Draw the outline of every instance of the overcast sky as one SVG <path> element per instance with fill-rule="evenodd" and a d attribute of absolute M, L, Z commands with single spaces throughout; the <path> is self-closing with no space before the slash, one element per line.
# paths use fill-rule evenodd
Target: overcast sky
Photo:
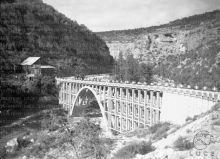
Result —
<path fill-rule="evenodd" d="M 90 30 L 95 31 L 105 31 L 112 30 L 129 29 L 149 26 L 162 24 L 173 20 L 192 15 L 202 13 L 216 9 L 220 9 L 220 0 L 44 0 L 45 3 L 52 5 L 55 9 L 64 14 L 71 19 L 76 21 L 80 24 L 85 24 Z"/>

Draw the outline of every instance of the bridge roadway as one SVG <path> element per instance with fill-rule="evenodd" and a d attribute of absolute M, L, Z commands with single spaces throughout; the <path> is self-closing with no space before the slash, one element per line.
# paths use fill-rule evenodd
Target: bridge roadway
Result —
<path fill-rule="evenodd" d="M 215 103 L 220 102 L 220 94 L 219 92 L 199 90 L 180 88 L 160 86 L 155 86 L 140 84 L 115 83 L 109 82 L 99 81 L 77 80 L 73 78 L 65 78 L 56 78 L 58 86 L 60 84 L 59 99 L 59 103 L 63 105 L 64 109 L 68 110 L 70 116 L 72 114 L 77 103 L 83 100 L 81 96 L 82 92 L 92 92 L 98 103 L 103 117 L 104 124 L 108 130 L 113 130 L 117 131 L 121 133 L 130 131 L 138 127 L 143 127 L 150 126 L 160 121 L 162 101 L 163 93 L 167 92 L 168 93 L 181 95 L 188 96 L 214 102 Z"/>

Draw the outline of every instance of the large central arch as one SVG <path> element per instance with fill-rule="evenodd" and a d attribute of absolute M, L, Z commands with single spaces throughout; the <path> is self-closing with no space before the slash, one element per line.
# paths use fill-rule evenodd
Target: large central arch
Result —
<path fill-rule="evenodd" d="M 96 100 L 101 111 L 102 116 L 103 120 L 102 122 L 105 122 L 103 123 L 106 129 L 107 130 L 109 131 L 110 130 L 108 126 L 108 122 L 107 118 L 105 114 L 105 111 L 101 103 L 100 99 L 97 95 L 94 89 L 90 87 L 86 86 L 85 86 L 81 88 L 76 95 L 74 100 L 73 103 L 73 104 L 69 112 L 70 117 L 73 113 L 74 108 L 78 98 L 79 97 L 81 92 L 85 90 L 87 90 L 91 91 L 91 92 L 94 96 Z"/>

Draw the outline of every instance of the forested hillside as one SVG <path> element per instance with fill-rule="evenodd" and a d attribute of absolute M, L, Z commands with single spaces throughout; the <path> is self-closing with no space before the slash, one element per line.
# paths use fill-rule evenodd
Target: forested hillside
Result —
<path fill-rule="evenodd" d="M 9 70 L 8 63 L 18 64 L 21 63 L 24 59 L 30 56 L 40 56 L 44 64 L 49 64 L 57 67 L 59 76 L 67 76 L 74 75 L 75 71 L 81 69 L 87 74 L 109 72 L 113 62 L 113 58 L 110 56 L 109 51 L 104 41 L 100 39 L 97 35 L 93 33 L 83 25 L 79 25 L 76 21 L 72 21 L 64 16 L 64 15 L 58 12 L 52 7 L 42 2 L 42 0 L 5 0 L 1 1 L 0 12 L 1 23 L 0 26 L 0 37 L 1 48 L 0 46 L 1 54 L 0 53 L 2 73 Z"/>
<path fill-rule="evenodd" d="M 41 57 L 41 63 L 44 65 L 51 65 L 56 67 L 57 76 L 69 76 L 111 72 L 113 61 L 105 42 L 83 25 L 79 25 L 76 21 L 72 21 L 57 11 L 51 6 L 44 4 L 42 0 L 1 0 L 0 3 L 0 126 L 8 124 L 12 121 L 34 111 L 38 111 L 52 107 L 56 107 L 58 105 L 57 100 L 57 88 L 53 77 L 43 77 L 32 82 L 25 79 L 24 72 L 16 68 L 21 62 L 30 56 L 34 56 Z M 18 112 L 15 115 L 11 116 L 13 112 Z M 45 103 L 44 99 L 50 100 Z"/>

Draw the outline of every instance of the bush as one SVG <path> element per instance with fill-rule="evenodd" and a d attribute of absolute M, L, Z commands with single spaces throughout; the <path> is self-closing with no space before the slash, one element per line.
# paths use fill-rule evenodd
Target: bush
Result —
<path fill-rule="evenodd" d="M 42 132 L 39 136 L 38 134 L 38 139 L 37 143 L 38 143 L 40 144 L 35 144 L 29 148 L 28 148 L 24 154 L 29 157 L 31 156 L 40 157 L 38 158 L 43 158 L 45 154 L 50 150 L 48 149 L 54 148 L 60 146 L 59 142 L 58 141 L 59 137 L 58 139 L 57 136 L 53 135 L 49 135 L 45 132 Z"/>
<path fill-rule="evenodd" d="M 112 134 L 116 136 L 120 134 L 118 131 L 112 130 L 111 129 Z"/>
<path fill-rule="evenodd" d="M 194 121 L 198 119 L 199 117 L 199 115 L 195 115 L 192 120 Z"/>
<path fill-rule="evenodd" d="M 150 131 L 153 135 L 153 139 L 157 140 L 161 139 L 165 137 L 166 139 L 167 135 L 167 132 L 170 128 L 170 123 L 166 122 L 163 122 L 156 124 L 151 127 L 150 126 Z"/>
<path fill-rule="evenodd" d="M 133 130 L 135 131 L 129 132 L 126 134 L 126 137 L 130 137 L 137 136 L 138 138 L 142 138 L 145 137 L 150 134 L 149 128 L 141 128 L 137 129 Z"/>
<path fill-rule="evenodd" d="M 19 137 L 18 139 L 17 137 L 18 146 L 18 150 L 20 150 L 20 149 L 28 147 L 31 143 L 31 141 L 30 140 L 25 138 Z"/>
<path fill-rule="evenodd" d="M 159 122 L 161 123 L 154 124 L 154 125 L 150 127 L 150 131 L 151 133 L 155 133 L 163 126 L 167 126 L 165 127 L 170 126 L 170 123 L 166 122 Z"/>
<path fill-rule="evenodd" d="M 104 138 L 100 138 L 101 130 L 100 126 L 95 124 L 88 119 L 90 118 L 85 118 L 87 119 L 82 120 L 75 126 L 73 130 L 68 129 L 68 131 L 66 135 L 62 136 L 61 140 L 63 143 L 67 142 L 71 144 L 72 145 L 78 159 L 88 158 L 90 155 L 90 157 L 98 159 L 107 158 L 107 156 L 110 152 L 113 141 L 110 139 Z"/>
<path fill-rule="evenodd" d="M 211 109 L 211 111 L 218 111 L 220 108 L 220 104 L 218 103 L 219 104 L 215 104 Z"/>
<path fill-rule="evenodd" d="M 65 124 L 67 121 L 67 119 L 65 115 L 64 110 L 59 110 L 56 112 L 50 111 L 44 118 L 41 122 L 41 129 L 44 130 L 46 129 L 50 131 L 54 131 L 62 127 L 64 123 Z"/>
<path fill-rule="evenodd" d="M 153 147 L 151 142 L 149 142 L 143 141 L 138 143 L 136 142 L 130 143 L 130 144 L 124 147 L 117 152 L 114 156 L 115 159 L 129 159 L 134 158 L 136 154 L 139 154 L 144 155 L 155 150 L 155 147 Z"/>
<path fill-rule="evenodd" d="M 217 120 L 212 123 L 212 125 L 220 126 L 220 119 Z"/>
<path fill-rule="evenodd" d="M 193 148 L 194 146 L 193 142 L 190 141 L 185 137 L 180 136 L 174 143 L 174 148 L 180 151 L 188 150 Z"/>
<path fill-rule="evenodd" d="M 0 147 L 0 158 L 5 158 L 6 154 L 6 148 L 4 147 Z"/>
<path fill-rule="evenodd" d="M 186 131 L 188 134 L 192 132 L 192 130 L 191 129 L 187 129 Z"/>
<path fill-rule="evenodd" d="M 193 120 L 193 118 L 188 116 L 185 120 L 187 122 L 189 122 Z"/>

